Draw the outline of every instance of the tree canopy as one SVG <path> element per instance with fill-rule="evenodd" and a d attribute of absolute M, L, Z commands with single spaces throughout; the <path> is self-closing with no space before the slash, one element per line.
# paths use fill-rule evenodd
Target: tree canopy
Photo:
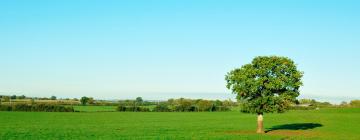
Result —
<path fill-rule="evenodd" d="M 227 87 L 229 89 L 235 94 L 237 94 L 237 98 L 242 102 L 243 108 L 245 112 L 263 114 L 261 113 L 278 112 L 284 112 L 289 106 L 291 102 L 294 102 L 299 95 L 299 89 L 302 84 L 301 79 L 303 75 L 303 72 L 300 72 L 294 62 L 290 59 L 286 57 L 272 56 L 260 56 L 253 59 L 253 61 L 249 64 L 244 65 L 240 68 L 235 69 L 230 72 L 226 75 Z"/>
<path fill-rule="evenodd" d="M 90 99 L 91 98 L 89 98 L 85 96 L 81 98 L 80 101 L 82 105 L 86 105 Z"/>
<path fill-rule="evenodd" d="M 136 100 L 137 103 L 142 103 L 143 101 L 142 97 L 137 97 Z"/>

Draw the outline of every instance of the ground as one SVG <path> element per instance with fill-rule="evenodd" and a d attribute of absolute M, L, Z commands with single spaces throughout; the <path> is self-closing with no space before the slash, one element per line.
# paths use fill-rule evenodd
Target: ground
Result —
<path fill-rule="evenodd" d="M 85 112 L 63 113 L 33 112 L 0 112 L 0 139 L 17 139 L 21 140 L 26 139 L 122 139 L 266 139 L 337 139 L 356 140 L 360 139 L 360 108 L 348 108 L 346 109 L 324 109 L 308 111 L 291 111 L 281 114 L 264 114 L 264 121 L 267 134 L 258 134 L 254 133 L 256 128 L 256 115 L 240 113 L 241 112 L 192 112 L 183 113 L 179 112 L 164 113 L 148 112 Z M 89 107 L 85 110 L 95 111 Z M 109 107 L 104 110 L 109 110 Z"/>

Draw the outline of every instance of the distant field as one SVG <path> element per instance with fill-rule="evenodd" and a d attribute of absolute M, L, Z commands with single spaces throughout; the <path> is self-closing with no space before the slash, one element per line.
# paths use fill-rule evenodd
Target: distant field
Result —
<path fill-rule="evenodd" d="M 47 112 L 0 112 L 0 139 L 17 139 L 21 140 L 26 139 L 124 139 L 281 139 L 285 138 L 294 139 L 333 139 L 360 140 L 360 108 L 347 108 L 345 109 L 325 109 L 306 111 L 292 111 L 282 114 L 265 114 L 265 128 L 271 131 L 266 134 L 260 135 L 254 133 L 256 126 L 256 116 L 237 112 L 188 112 L 184 113 L 176 112 L 165 113 L 157 112 L 79 112 L 69 113 Z M 77 107 L 77 109 L 90 111 L 100 109 L 91 105 L 90 107 Z M 113 109 L 106 107 L 101 109 L 108 110 Z"/>

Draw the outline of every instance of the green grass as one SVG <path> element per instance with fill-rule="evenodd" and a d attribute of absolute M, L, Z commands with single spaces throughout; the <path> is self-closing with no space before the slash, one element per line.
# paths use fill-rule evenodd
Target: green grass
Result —
<path fill-rule="evenodd" d="M 345 109 L 326 109 L 306 111 L 292 111 L 282 114 L 265 114 L 264 118 L 265 126 L 267 129 L 280 125 L 291 124 L 300 125 L 306 123 L 311 123 L 323 125 L 312 129 L 309 129 L 304 126 L 306 130 L 291 130 L 292 128 L 283 127 L 281 130 L 275 130 L 268 133 L 259 135 L 254 133 L 256 126 L 256 116 L 254 115 L 235 112 L 221 112 L 183 113 L 175 112 L 171 113 L 139 112 L 92 112 L 58 113 L 36 112 L 0 112 L 0 140 L 17 139 L 21 140 L 28 139 L 125 139 L 284 139 L 341 139 L 348 140 L 355 139 L 360 139 L 360 109 L 356 108 L 349 108 Z"/>

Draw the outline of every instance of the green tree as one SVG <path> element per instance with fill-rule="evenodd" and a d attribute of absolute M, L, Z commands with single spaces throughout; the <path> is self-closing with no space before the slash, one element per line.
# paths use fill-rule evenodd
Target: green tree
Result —
<path fill-rule="evenodd" d="M 347 102 L 346 101 L 342 101 L 340 105 L 341 107 L 345 107 L 349 106 Z"/>
<path fill-rule="evenodd" d="M 22 96 L 17 96 L 18 99 L 25 99 L 27 97 L 24 95 L 20 95 Z"/>
<path fill-rule="evenodd" d="M 317 102 L 313 102 L 316 100 L 310 99 L 300 99 L 299 102 L 301 104 L 314 104 Z"/>
<path fill-rule="evenodd" d="M 207 100 L 200 100 L 198 103 L 199 112 L 200 111 L 210 111 L 213 106 L 213 103 Z"/>
<path fill-rule="evenodd" d="M 235 103 L 229 99 L 228 100 L 224 100 L 222 104 L 224 105 L 222 106 L 229 107 L 234 106 Z"/>
<path fill-rule="evenodd" d="M 189 99 L 179 98 L 181 99 L 176 99 L 175 102 L 175 111 L 184 112 L 190 111 L 191 109 L 192 103 L 193 102 Z"/>
<path fill-rule="evenodd" d="M 351 107 L 360 107 L 360 100 L 351 100 L 353 101 L 349 101 L 351 102 L 349 103 Z"/>
<path fill-rule="evenodd" d="M 9 98 L 12 99 L 16 99 L 18 97 L 15 95 L 13 95 Z"/>
<path fill-rule="evenodd" d="M 88 104 L 95 104 L 95 101 L 93 97 L 89 97 L 87 101 Z"/>
<path fill-rule="evenodd" d="M 84 106 L 88 103 L 89 99 L 89 98 L 85 96 L 81 98 L 80 101 L 83 106 Z"/>
<path fill-rule="evenodd" d="M 226 75 L 227 87 L 229 89 L 235 94 L 237 94 L 237 98 L 242 102 L 243 106 L 243 110 L 250 113 L 255 113 L 258 115 L 257 124 L 257 133 L 264 133 L 263 124 L 263 113 L 279 112 L 283 112 L 288 109 L 291 103 L 294 102 L 299 95 L 299 89 L 302 84 L 301 80 L 303 73 L 297 70 L 295 63 L 290 59 L 286 57 L 270 56 L 260 56 L 253 59 L 252 63 L 244 65 L 240 68 L 233 70 Z"/>
<path fill-rule="evenodd" d="M 138 105 L 142 105 L 143 101 L 142 97 L 137 97 L 136 100 L 136 104 Z"/>
<path fill-rule="evenodd" d="M 214 105 L 217 106 L 223 106 L 223 103 L 219 100 L 215 100 Z"/>
<path fill-rule="evenodd" d="M 58 98 L 56 96 L 52 96 L 51 95 L 50 100 L 56 100 Z"/>
<path fill-rule="evenodd" d="M 10 102 L 10 97 L 8 96 L 3 96 L 4 102 Z"/>

